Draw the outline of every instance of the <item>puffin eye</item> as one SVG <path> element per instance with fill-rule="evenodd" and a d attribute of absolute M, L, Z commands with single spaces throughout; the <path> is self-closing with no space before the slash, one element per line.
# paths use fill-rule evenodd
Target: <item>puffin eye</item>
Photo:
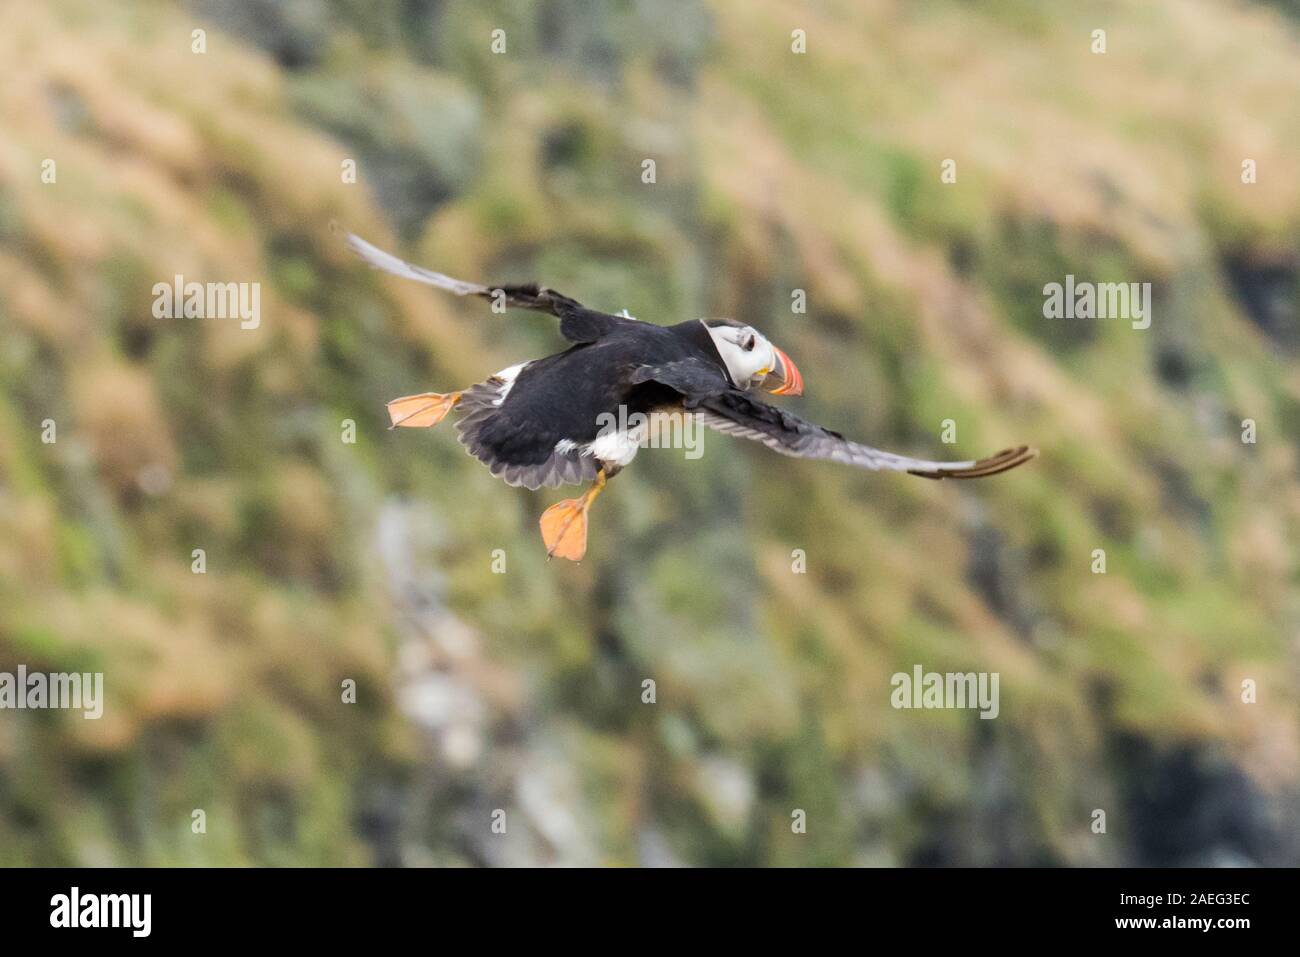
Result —
<path fill-rule="evenodd" d="M 747 352 L 751 351 L 754 349 L 756 342 L 756 337 L 750 333 L 742 342 L 742 349 Z"/>

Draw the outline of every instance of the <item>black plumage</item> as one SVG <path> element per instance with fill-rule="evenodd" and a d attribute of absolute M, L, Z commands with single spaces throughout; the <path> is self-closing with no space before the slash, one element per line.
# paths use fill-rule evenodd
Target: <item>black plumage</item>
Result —
<path fill-rule="evenodd" d="M 698 363 L 721 387 L 727 384 L 724 376 L 688 326 L 662 327 L 620 317 L 609 317 L 620 321 L 610 324 L 601 338 L 573 346 L 564 352 L 526 363 L 510 383 L 496 376 L 467 390 L 460 406 L 466 415 L 456 424 L 459 437 L 468 450 L 509 483 L 530 488 L 592 481 L 599 463 L 585 451 L 607 425 L 606 416 L 625 421 L 666 408 L 681 407 L 684 396 L 674 386 L 657 380 L 648 370 L 683 362 Z M 607 478 L 617 471 L 615 463 L 605 462 Z"/>

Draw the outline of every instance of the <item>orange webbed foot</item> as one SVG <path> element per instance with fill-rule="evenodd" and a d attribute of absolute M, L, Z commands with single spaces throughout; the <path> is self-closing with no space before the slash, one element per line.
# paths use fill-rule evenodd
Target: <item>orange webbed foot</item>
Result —
<path fill-rule="evenodd" d="M 391 423 L 390 429 L 398 427 L 432 427 L 442 421 L 461 399 L 462 392 L 455 392 L 447 394 L 425 393 L 407 396 L 392 400 L 387 405 Z"/>
<path fill-rule="evenodd" d="M 586 555 L 589 499 L 584 497 L 560 501 L 546 509 L 539 522 L 548 557 L 559 557 L 578 562 Z"/>

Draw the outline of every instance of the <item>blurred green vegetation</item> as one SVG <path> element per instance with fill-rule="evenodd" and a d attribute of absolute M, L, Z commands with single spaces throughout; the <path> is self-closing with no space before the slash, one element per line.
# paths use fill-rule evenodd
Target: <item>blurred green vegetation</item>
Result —
<path fill-rule="evenodd" d="M 104 670 L 108 702 L 100 722 L 61 712 L 0 712 L 0 864 L 1148 864 L 1300 861 L 1300 708 L 1297 703 L 1300 350 L 1300 69 L 1292 3 L 990 3 L 408 0 L 196 0 L 185 5 L 54 0 L 0 7 L 0 669 Z M 549 319 L 490 311 L 371 273 L 341 248 L 332 220 L 453 276 L 546 282 L 595 306 L 665 323 L 707 314 L 751 320 L 797 359 L 809 382 L 801 413 L 869 443 L 956 458 L 1032 441 L 1043 453 L 1034 465 L 983 484 L 927 483 L 787 459 L 710 433 L 702 460 L 646 450 L 594 509 L 589 558 L 579 566 L 546 563 L 535 521 L 556 495 L 507 489 L 461 451 L 450 431 L 388 433 L 382 403 L 402 393 L 459 387 L 562 344 Z M 891 709 L 889 676 L 920 662 L 929 670 L 1001 672 L 1001 717 Z M 1153 326 L 1044 320 L 1041 287 L 1070 273 L 1094 281 L 1152 281 Z M 262 324 L 153 319 L 151 285 L 175 276 L 262 283 Z M 1259 183 L 1241 184 L 1242 158 L 1258 161 Z M 1092 809 L 1107 810 L 1108 834 L 1091 834 Z M 1259 682 L 1259 703 L 1240 702 L 1242 680 Z M 955 449 L 938 441 L 947 418 L 958 423 Z M 808 314 L 791 313 L 793 288 L 807 290 Z M 507 835 L 489 831 L 494 808 L 507 810 Z M 807 31 L 808 54 L 791 53 L 791 30 Z M 207 29 L 207 53 L 190 52 L 193 29 Z M 190 833 L 193 809 L 206 810 L 207 834 Z M 641 183 L 642 159 L 656 159 L 657 183 Z M 807 834 L 790 832 L 794 808 L 807 811 Z M 206 550 L 207 573 L 191 573 L 192 549 Z M 1088 52 L 1100 26 L 1109 52 Z"/>

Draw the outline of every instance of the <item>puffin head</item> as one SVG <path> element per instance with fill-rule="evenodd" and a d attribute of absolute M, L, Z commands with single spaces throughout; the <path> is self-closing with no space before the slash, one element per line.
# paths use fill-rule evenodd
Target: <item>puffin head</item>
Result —
<path fill-rule="evenodd" d="M 776 395 L 801 395 L 803 391 L 803 379 L 792 359 L 751 326 L 727 319 L 707 319 L 702 321 L 718 352 L 734 385 L 743 390 L 759 388 Z"/>

